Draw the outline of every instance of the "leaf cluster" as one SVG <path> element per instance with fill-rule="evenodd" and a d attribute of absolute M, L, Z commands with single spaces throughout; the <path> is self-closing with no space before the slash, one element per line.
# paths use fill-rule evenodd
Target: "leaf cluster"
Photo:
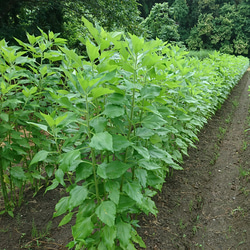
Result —
<path fill-rule="evenodd" d="M 67 48 L 65 41 L 52 32 L 46 33 L 41 30 L 41 36 L 27 35 L 28 43 L 18 40 L 19 46 L 10 46 L 2 39 L 0 50 L 0 132 L 0 155 L 1 159 L 0 170 L 1 186 L 6 206 L 5 210 L 11 214 L 15 199 L 8 200 L 14 195 L 15 187 L 23 191 L 26 184 L 32 185 L 37 193 L 43 183 L 47 184 L 46 193 L 59 186 L 64 187 L 67 195 L 59 200 L 55 208 L 54 216 L 65 215 L 58 226 L 63 226 L 75 217 L 75 223 L 72 227 L 73 240 L 68 244 L 68 248 L 83 249 L 135 249 L 135 244 L 146 247 L 136 230 L 138 223 L 134 215 L 141 213 L 157 215 L 157 209 L 152 198 L 162 187 L 167 175 L 171 175 L 174 170 L 181 170 L 182 157 L 187 154 L 188 146 L 194 146 L 199 131 L 228 95 L 248 66 L 248 60 L 243 57 L 224 55 L 217 52 L 201 61 L 194 57 L 186 57 L 187 52 L 177 46 L 172 46 L 158 39 L 149 41 L 132 34 L 126 35 L 122 32 L 108 32 L 99 26 L 94 27 L 87 19 L 82 19 L 90 35 L 80 40 L 86 47 L 86 58 Z"/>

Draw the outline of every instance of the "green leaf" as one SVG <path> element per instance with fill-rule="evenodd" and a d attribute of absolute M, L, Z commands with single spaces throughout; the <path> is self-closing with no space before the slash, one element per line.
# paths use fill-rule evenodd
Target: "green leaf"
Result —
<path fill-rule="evenodd" d="M 123 191 L 130 197 L 134 200 L 139 203 L 141 203 L 143 196 L 141 192 L 141 187 L 139 182 L 135 181 L 131 182 L 133 183 L 127 182 L 125 183 L 123 187 Z"/>
<path fill-rule="evenodd" d="M 97 215 L 102 222 L 111 227 L 114 226 L 116 214 L 116 208 L 115 204 L 111 201 L 104 201 L 97 207 L 96 212 Z"/>
<path fill-rule="evenodd" d="M 108 196 L 110 200 L 114 202 L 114 203 L 118 205 L 120 196 L 120 184 L 116 181 L 108 181 L 105 183 L 105 187 L 106 191 L 110 194 Z"/>
<path fill-rule="evenodd" d="M 54 179 L 51 185 L 46 188 L 45 193 L 46 195 L 47 191 L 55 189 L 59 184 L 59 182 L 55 179 Z"/>
<path fill-rule="evenodd" d="M 161 127 L 162 125 L 167 124 L 167 121 L 166 121 L 162 118 L 159 116 L 155 114 L 148 114 L 144 119 L 143 117 L 142 123 L 146 128 L 151 129 L 157 129 Z"/>
<path fill-rule="evenodd" d="M 74 213 L 69 213 L 65 216 L 64 217 L 59 224 L 58 227 L 62 226 L 70 222 Z"/>
<path fill-rule="evenodd" d="M 16 166 L 18 167 L 13 167 L 10 169 L 10 173 L 11 177 L 15 178 L 19 180 L 24 181 L 26 180 L 26 177 L 24 172 L 22 168 L 23 167 L 20 167 Z"/>
<path fill-rule="evenodd" d="M 142 159 L 138 161 L 139 166 L 148 170 L 152 170 L 159 169 L 162 168 L 157 164 L 151 161 L 144 159 Z"/>
<path fill-rule="evenodd" d="M 144 86 L 141 90 L 141 97 L 145 99 L 147 98 L 148 99 L 154 99 L 158 96 L 159 96 L 161 91 L 161 87 L 156 85 L 150 85 L 148 86 Z"/>
<path fill-rule="evenodd" d="M 116 227 L 110 227 L 106 225 L 102 230 L 102 238 L 104 243 L 108 250 L 109 249 L 114 249 L 115 243 L 114 241 L 116 237 Z"/>
<path fill-rule="evenodd" d="M 107 119 L 104 117 L 96 117 L 90 121 L 90 126 L 94 128 L 96 133 L 99 133 L 104 131 L 107 125 Z"/>
<path fill-rule="evenodd" d="M 87 162 L 83 162 L 79 164 L 76 169 L 76 177 L 75 181 L 76 183 L 78 182 L 86 179 L 93 174 L 93 169 L 91 163 Z"/>
<path fill-rule="evenodd" d="M 145 188 L 147 183 L 147 171 L 144 169 L 136 169 L 135 171 L 135 175 L 139 181 L 141 185 L 141 186 Z"/>
<path fill-rule="evenodd" d="M 114 93 L 114 90 L 112 90 L 108 88 L 98 87 L 99 88 L 94 88 L 91 92 L 93 96 L 94 100 L 95 99 L 101 96 L 109 94 Z"/>
<path fill-rule="evenodd" d="M 9 120 L 9 115 L 5 113 L 1 113 L 0 115 L 0 119 L 1 119 L 6 122 L 10 121 Z"/>
<path fill-rule="evenodd" d="M 44 150 L 42 150 L 37 153 L 35 155 L 30 163 L 30 166 L 40 161 L 42 161 L 46 160 L 47 156 L 48 156 L 49 152 Z"/>
<path fill-rule="evenodd" d="M 73 208 L 78 206 L 87 198 L 88 192 L 87 188 L 83 186 L 78 186 L 74 187 L 70 192 L 69 207 L 70 210 L 73 209 Z"/>
<path fill-rule="evenodd" d="M 114 135 L 112 136 L 113 138 L 113 145 L 114 151 L 122 151 L 120 150 L 125 149 L 131 145 L 131 143 L 126 139 L 127 138 L 121 135 Z"/>
<path fill-rule="evenodd" d="M 129 224 L 122 221 L 121 221 L 116 224 L 117 232 L 117 237 L 123 246 L 127 247 L 130 243 L 131 235 L 132 226 Z"/>
<path fill-rule="evenodd" d="M 63 173 L 62 169 L 57 169 L 55 173 L 55 177 L 56 179 L 61 185 L 65 186 L 64 177 L 64 171 Z"/>
<path fill-rule="evenodd" d="M 27 123 L 35 126 L 47 132 L 48 132 L 47 128 L 49 128 L 45 125 L 31 122 L 27 122 Z"/>
<path fill-rule="evenodd" d="M 144 242 L 141 237 L 140 237 L 136 231 L 137 230 L 135 230 L 132 228 L 131 234 L 133 242 L 137 243 L 137 245 L 138 243 L 140 247 L 146 248 L 146 246 Z"/>
<path fill-rule="evenodd" d="M 142 146 L 138 146 L 132 145 L 133 148 L 142 156 L 146 159 L 149 160 L 150 159 L 150 155 L 147 149 L 148 148 L 146 148 Z"/>
<path fill-rule="evenodd" d="M 131 165 L 118 161 L 114 161 L 110 163 L 102 163 L 102 164 L 98 166 L 97 173 L 101 178 L 108 179 L 115 179 L 121 177 L 130 167 L 131 169 Z"/>
<path fill-rule="evenodd" d="M 91 219 L 91 217 L 87 217 L 89 218 L 82 218 L 82 220 L 75 222 L 77 223 L 73 226 L 72 227 L 72 234 L 75 240 L 85 240 L 87 236 L 88 236 L 92 233 L 94 229 L 94 225 Z"/>
<path fill-rule="evenodd" d="M 95 148 L 97 150 L 107 150 L 113 152 L 113 142 L 112 135 L 105 131 L 106 132 L 101 132 L 94 135 L 91 140 L 90 145 L 90 147 Z"/>
<path fill-rule="evenodd" d="M 87 53 L 91 62 L 95 62 L 93 61 L 99 57 L 99 48 L 94 45 L 88 38 L 86 41 L 86 45 Z"/>
<path fill-rule="evenodd" d="M 55 212 L 53 216 L 54 217 L 60 216 L 61 215 L 65 213 L 69 208 L 69 198 L 71 197 L 63 197 L 63 199 L 62 197 L 56 205 L 55 208 Z"/>
<path fill-rule="evenodd" d="M 52 116 L 44 114 L 45 113 L 40 112 L 40 113 L 44 118 L 49 126 L 50 127 L 52 128 L 55 124 L 55 122 Z"/>
<path fill-rule="evenodd" d="M 105 111 L 104 109 L 103 114 L 110 118 L 113 118 L 118 117 L 124 115 L 125 111 L 124 107 L 116 105 L 111 104 L 107 104 L 105 107 Z"/>

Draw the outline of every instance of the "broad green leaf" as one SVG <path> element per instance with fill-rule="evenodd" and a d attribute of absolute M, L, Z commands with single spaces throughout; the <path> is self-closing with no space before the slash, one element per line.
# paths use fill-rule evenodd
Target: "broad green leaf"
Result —
<path fill-rule="evenodd" d="M 13 167 L 10 169 L 10 173 L 11 177 L 15 178 L 19 180 L 24 181 L 26 180 L 26 177 L 24 171 L 22 167 L 20 167 L 16 166 L 18 167 Z"/>
<path fill-rule="evenodd" d="M 138 243 L 140 247 L 146 248 L 146 246 L 144 242 L 141 237 L 140 237 L 136 231 L 137 230 L 135 230 L 132 228 L 131 234 L 133 242 L 137 243 L 137 245 Z"/>
<path fill-rule="evenodd" d="M 112 135 L 105 131 L 106 132 L 101 132 L 94 135 L 91 140 L 90 145 L 90 147 L 95 148 L 97 150 L 107 150 L 113 152 L 113 142 Z"/>
<path fill-rule="evenodd" d="M 50 127 L 52 128 L 55 124 L 55 122 L 52 116 L 51 115 L 47 115 L 41 112 L 40 113 L 44 118 L 49 126 Z"/>
<path fill-rule="evenodd" d="M 115 179 L 121 177 L 130 167 L 131 169 L 131 165 L 124 163 L 120 161 L 113 161 L 110 163 L 102 163 L 102 164 L 98 166 L 97 173 L 101 178 L 108 179 Z"/>
<path fill-rule="evenodd" d="M 142 122 L 143 126 L 144 126 L 149 129 L 157 129 L 161 127 L 162 125 L 167 124 L 167 121 L 166 121 L 162 118 L 159 116 L 155 114 L 149 114 L 144 118 L 143 118 Z"/>
<path fill-rule="evenodd" d="M 94 225 L 91 219 L 91 217 L 87 217 L 89 218 L 82 218 L 82 220 L 75 222 L 77 223 L 73 226 L 72 227 L 72 234 L 75 240 L 86 240 L 86 237 L 90 235 L 93 231 L 94 229 Z"/>
<path fill-rule="evenodd" d="M 55 166 L 51 165 L 46 165 L 45 168 L 46 173 L 50 179 L 51 175 L 52 176 L 55 169 Z"/>
<path fill-rule="evenodd" d="M 32 159 L 31 163 L 30 161 L 30 166 L 40 161 L 45 161 L 49 153 L 48 151 L 42 150 L 37 153 L 35 155 Z"/>
<path fill-rule="evenodd" d="M 55 126 L 57 126 L 62 122 L 68 117 L 68 113 L 65 114 L 65 115 L 57 117 L 55 120 Z"/>
<path fill-rule="evenodd" d="M 151 213 L 156 216 L 158 212 L 158 211 L 154 202 L 151 198 L 147 197 L 143 197 L 143 199 L 141 203 L 139 204 L 138 205 L 147 216 L 150 212 Z"/>
<path fill-rule="evenodd" d="M 102 237 L 103 243 L 104 243 L 106 247 L 105 249 L 114 249 L 115 245 L 115 242 L 114 241 L 116 237 L 116 227 L 110 227 L 106 225 L 105 225 L 103 229 L 102 230 Z"/>
<path fill-rule="evenodd" d="M 57 169 L 55 173 L 55 177 L 56 179 L 61 185 L 65 186 L 64 177 L 64 171 L 63 173 L 62 169 Z"/>
<path fill-rule="evenodd" d="M 5 113 L 1 113 L 0 115 L 0 119 L 1 119 L 6 122 L 10 121 L 9 120 L 9 115 Z"/>
<path fill-rule="evenodd" d="M 142 159 L 138 161 L 139 166 L 148 170 L 152 170 L 159 169 L 162 168 L 157 164 L 151 161 L 144 159 Z"/>
<path fill-rule="evenodd" d="M 139 182 L 133 181 L 133 182 L 129 183 L 131 182 L 126 182 L 123 187 L 123 191 L 130 197 L 138 203 L 141 203 L 143 196 L 141 192 L 141 186 Z"/>
<path fill-rule="evenodd" d="M 45 193 L 47 193 L 47 191 L 55 189 L 59 184 L 59 180 L 58 182 L 56 179 L 54 179 L 51 185 L 46 188 Z"/>
<path fill-rule="evenodd" d="M 95 210 L 97 205 L 94 200 L 95 199 L 86 199 L 86 200 L 82 202 L 82 203 L 79 207 L 77 215 L 76 214 L 77 219 L 80 219 L 84 217 L 89 217 L 93 214 Z"/>
<path fill-rule="evenodd" d="M 125 96 L 121 94 L 117 93 L 113 93 L 115 94 L 110 94 L 112 95 L 108 96 L 107 101 L 108 102 L 114 105 L 122 105 L 127 104 L 127 100 Z"/>
<path fill-rule="evenodd" d="M 49 128 L 45 125 L 31 122 L 27 122 L 27 123 L 35 126 L 47 132 L 48 132 L 47 128 Z"/>
<path fill-rule="evenodd" d="M 136 128 L 136 136 L 138 136 L 143 139 L 148 139 L 155 134 L 155 131 L 152 129 L 150 129 L 143 127 L 139 128 Z"/>
<path fill-rule="evenodd" d="M 147 149 L 148 148 L 146 148 L 142 146 L 138 146 L 132 145 L 133 148 L 142 156 L 146 159 L 149 160 L 150 159 L 150 155 Z"/>
<path fill-rule="evenodd" d="M 108 88 L 98 87 L 99 88 L 95 88 L 91 91 L 94 99 L 95 99 L 101 96 L 109 94 L 114 93 L 114 90 L 112 90 Z"/>
<path fill-rule="evenodd" d="M 113 118 L 118 117 L 124 115 L 125 111 L 124 107 L 116 105 L 111 104 L 107 104 L 105 107 L 105 111 L 104 109 L 103 114 L 110 118 Z"/>
<path fill-rule="evenodd" d="M 119 182 L 115 181 L 111 180 L 113 181 L 108 181 L 105 183 L 105 187 L 106 191 L 110 194 L 108 196 L 112 202 L 113 201 L 116 205 L 118 205 L 120 196 L 120 186 Z"/>
<path fill-rule="evenodd" d="M 144 169 L 135 169 L 135 175 L 139 181 L 141 185 L 141 186 L 145 188 L 147 183 L 147 171 Z"/>
<path fill-rule="evenodd" d="M 120 195 L 119 204 L 117 208 L 117 212 L 120 213 L 124 213 L 124 212 L 128 213 L 126 212 L 133 210 L 134 205 L 135 207 L 136 202 L 128 196 L 124 194 L 121 193 Z"/>
<path fill-rule="evenodd" d="M 114 135 L 112 136 L 113 138 L 113 145 L 114 151 L 119 151 L 123 149 L 125 149 L 131 145 L 131 142 L 130 142 L 126 139 L 127 138 L 121 135 Z"/>
<path fill-rule="evenodd" d="M 63 197 L 63 199 L 62 197 L 56 205 L 55 208 L 55 212 L 53 216 L 54 217 L 60 216 L 61 215 L 65 213 L 69 208 L 69 198 L 71 197 Z"/>
<path fill-rule="evenodd" d="M 94 128 L 96 133 L 99 133 L 104 131 L 107 125 L 107 121 L 108 122 L 106 118 L 104 117 L 97 117 L 93 119 L 90 122 L 90 126 Z"/>
<path fill-rule="evenodd" d="M 142 38 L 137 37 L 139 36 L 134 35 L 130 35 L 131 40 L 132 42 L 133 52 L 136 54 L 140 52 L 144 46 L 143 47 L 144 43 L 144 39 Z"/>
<path fill-rule="evenodd" d="M 69 209 L 73 209 L 73 208 L 78 206 L 87 198 L 88 192 L 87 188 L 83 186 L 78 186 L 77 184 L 77 186 L 73 188 L 70 192 L 69 207 Z"/>
<path fill-rule="evenodd" d="M 58 227 L 62 226 L 70 222 L 74 213 L 68 213 L 67 215 L 63 217 L 63 218 L 59 224 Z"/>
<path fill-rule="evenodd" d="M 131 237 L 131 232 L 132 228 L 131 225 L 122 221 L 121 221 L 116 224 L 117 232 L 117 237 L 121 243 L 122 245 L 127 246 L 129 245 Z"/>
<path fill-rule="evenodd" d="M 75 181 L 76 183 L 80 181 L 84 180 L 93 174 L 93 168 L 91 164 L 92 163 L 87 162 L 83 162 L 79 164 L 76 169 L 76 177 Z"/>
<path fill-rule="evenodd" d="M 96 213 L 100 220 L 107 225 L 111 227 L 114 226 L 116 214 L 116 208 L 115 204 L 111 201 L 104 201 L 97 207 L 96 212 Z"/>
<path fill-rule="evenodd" d="M 94 45 L 88 38 L 86 41 L 86 47 L 87 53 L 91 62 L 94 62 L 96 58 L 97 59 L 99 56 L 99 48 Z"/>
<path fill-rule="evenodd" d="M 146 85 L 148 86 L 144 86 L 141 90 L 141 97 L 144 98 L 151 99 L 155 99 L 155 97 L 159 96 L 161 91 L 161 87 L 156 85 Z"/>

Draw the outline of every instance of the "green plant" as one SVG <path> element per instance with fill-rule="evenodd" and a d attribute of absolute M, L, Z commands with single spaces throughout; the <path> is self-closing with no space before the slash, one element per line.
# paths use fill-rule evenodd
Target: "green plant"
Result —
<path fill-rule="evenodd" d="M 2 162 L 0 169 L 1 186 L 5 204 L 5 211 L 13 216 L 13 207 L 20 205 L 24 188 L 28 183 L 37 192 L 43 183 L 47 185 L 46 192 L 55 189 L 60 185 L 64 187 L 66 195 L 60 199 L 55 208 L 54 217 L 64 215 L 58 226 L 63 226 L 76 217 L 72 230 L 73 240 L 68 244 L 68 248 L 109 249 L 135 249 L 134 244 L 146 247 L 137 232 L 138 222 L 135 215 L 141 213 L 157 215 L 157 209 L 152 198 L 161 189 L 166 177 L 172 175 L 174 170 L 181 170 L 180 164 L 189 147 L 198 139 L 196 135 L 210 117 L 219 107 L 243 73 L 242 69 L 248 62 L 247 58 L 223 55 L 216 52 L 202 61 L 195 58 L 187 58 L 185 51 L 177 46 L 171 46 L 159 40 L 146 41 L 142 38 L 121 32 L 107 32 L 99 26 L 95 27 L 84 18 L 85 27 L 89 30 L 89 36 L 80 40 L 86 46 L 87 58 L 80 56 L 73 50 L 67 48 L 65 41 L 52 32 L 46 34 L 41 29 L 41 36 L 27 35 L 29 44 L 16 39 L 21 47 L 9 47 L 5 41 L 1 41 L 0 53 L 1 121 L 0 154 Z M 39 232 L 33 222 L 33 235 L 39 237 L 45 232 Z M 187 227 L 180 220 L 180 227 Z"/>

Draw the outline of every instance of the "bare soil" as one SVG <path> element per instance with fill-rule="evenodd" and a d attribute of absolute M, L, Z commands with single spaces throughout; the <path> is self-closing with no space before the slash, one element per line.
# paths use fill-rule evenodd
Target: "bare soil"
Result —
<path fill-rule="evenodd" d="M 140 227 L 138 231 L 147 245 L 147 249 L 158 250 L 170 250 L 179 249 L 183 250 L 196 249 L 209 249 L 220 250 L 233 249 L 246 250 L 250 249 L 250 129 L 250 116 L 249 112 L 250 102 L 248 88 L 250 84 L 250 72 L 246 72 L 242 79 L 232 91 L 230 96 L 202 130 L 199 135 L 199 142 L 196 144 L 197 148 L 190 148 L 188 157 L 184 160 L 183 171 L 174 172 L 173 176 L 167 178 L 162 190 L 154 199 L 159 211 L 157 218 L 151 215 L 147 216 L 140 216 Z M 64 190 L 59 188 L 45 194 L 42 188 L 34 198 L 32 192 L 27 192 L 25 196 L 25 202 L 21 207 L 16 209 L 14 219 L 5 214 L 0 216 L 0 250 L 29 249 L 66 249 L 66 244 L 72 240 L 70 225 L 66 225 L 60 228 L 56 227 L 62 218 L 53 218 L 54 206 L 64 194 Z M 0 196 L 0 208 L 4 205 Z"/>

